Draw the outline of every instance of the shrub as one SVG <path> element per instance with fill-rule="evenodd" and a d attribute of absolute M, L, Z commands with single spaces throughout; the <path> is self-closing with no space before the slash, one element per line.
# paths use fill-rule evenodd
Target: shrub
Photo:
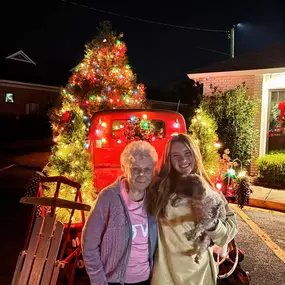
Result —
<path fill-rule="evenodd" d="M 257 167 L 259 171 L 259 180 L 265 182 L 269 183 L 285 185 L 285 153 L 279 152 L 281 153 L 276 153 L 268 154 L 264 156 L 257 159 L 256 164 Z"/>
<path fill-rule="evenodd" d="M 245 167 L 249 166 L 252 154 L 255 148 L 257 133 L 257 129 L 254 122 L 258 104 L 259 101 L 247 95 L 247 89 L 244 83 L 243 85 L 223 92 L 218 91 L 217 87 L 213 87 L 213 91 L 212 96 L 204 96 L 201 103 L 206 110 L 207 108 L 214 117 L 218 125 L 217 133 L 219 138 L 224 143 L 224 149 L 229 148 L 233 157 L 238 157 L 242 162 Z"/>
<path fill-rule="evenodd" d="M 195 110 L 195 116 L 192 118 L 190 128 L 189 126 L 189 131 L 192 136 L 198 145 L 200 149 L 204 164 L 205 168 L 209 175 L 213 175 L 213 174 L 217 173 L 219 166 L 219 162 L 220 156 L 215 146 L 218 141 L 218 137 L 216 133 L 217 128 L 217 124 L 214 117 L 206 110 L 204 110 L 201 105 L 199 109 Z"/>

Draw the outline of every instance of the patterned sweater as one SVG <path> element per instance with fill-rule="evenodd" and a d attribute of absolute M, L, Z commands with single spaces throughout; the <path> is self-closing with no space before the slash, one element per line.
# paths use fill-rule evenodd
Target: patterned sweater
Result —
<path fill-rule="evenodd" d="M 125 280 L 125 276 L 131 250 L 132 238 L 132 228 L 127 206 L 121 194 L 121 181 L 122 177 L 119 177 L 116 182 L 101 191 L 90 213 L 87 221 L 83 230 L 82 242 L 83 256 L 87 273 L 90 279 L 91 285 L 106 285 L 111 282 L 124 284 Z M 152 216 L 148 216 L 149 232 L 149 257 L 150 267 L 152 270 L 154 256 L 157 243 L 157 225 L 155 220 Z"/>

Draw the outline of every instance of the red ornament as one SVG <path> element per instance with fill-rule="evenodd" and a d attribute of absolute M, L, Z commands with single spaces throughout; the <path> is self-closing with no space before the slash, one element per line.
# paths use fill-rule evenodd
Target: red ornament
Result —
<path fill-rule="evenodd" d="M 62 116 L 61 118 L 61 122 L 65 122 L 69 121 L 71 115 L 70 111 L 65 111 Z"/>
<path fill-rule="evenodd" d="M 280 111 L 280 123 L 282 123 L 284 118 L 285 112 L 285 100 L 284 102 L 280 102 L 278 106 L 278 108 Z"/>

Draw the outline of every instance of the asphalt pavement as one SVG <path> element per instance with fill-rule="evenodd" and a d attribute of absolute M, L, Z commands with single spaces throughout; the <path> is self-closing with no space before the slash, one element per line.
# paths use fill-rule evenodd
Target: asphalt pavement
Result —
<path fill-rule="evenodd" d="M 239 215 L 237 215 L 238 227 L 238 233 L 236 239 L 238 247 L 244 252 L 245 258 L 241 265 L 243 269 L 249 272 L 252 278 L 252 285 L 285 285 L 285 263 L 276 256 L 270 247 L 264 243 L 264 242 L 249 226 Z M 265 233 L 285 251 L 285 214 L 283 213 L 273 212 L 277 214 L 272 214 L 272 211 L 262 211 L 248 207 L 242 209 Z"/>

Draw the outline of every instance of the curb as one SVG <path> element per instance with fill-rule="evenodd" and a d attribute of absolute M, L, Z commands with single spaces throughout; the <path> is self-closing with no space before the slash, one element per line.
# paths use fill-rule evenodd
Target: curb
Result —
<path fill-rule="evenodd" d="M 43 169 L 43 167 L 38 166 L 34 166 L 21 164 L 17 164 L 17 166 L 27 169 L 33 170 L 36 171 L 42 171 Z"/>
<path fill-rule="evenodd" d="M 279 202 L 270 201 L 262 200 L 251 198 L 250 199 L 248 206 L 256 207 L 261 208 L 283 212 L 285 212 L 285 203 Z"/>

